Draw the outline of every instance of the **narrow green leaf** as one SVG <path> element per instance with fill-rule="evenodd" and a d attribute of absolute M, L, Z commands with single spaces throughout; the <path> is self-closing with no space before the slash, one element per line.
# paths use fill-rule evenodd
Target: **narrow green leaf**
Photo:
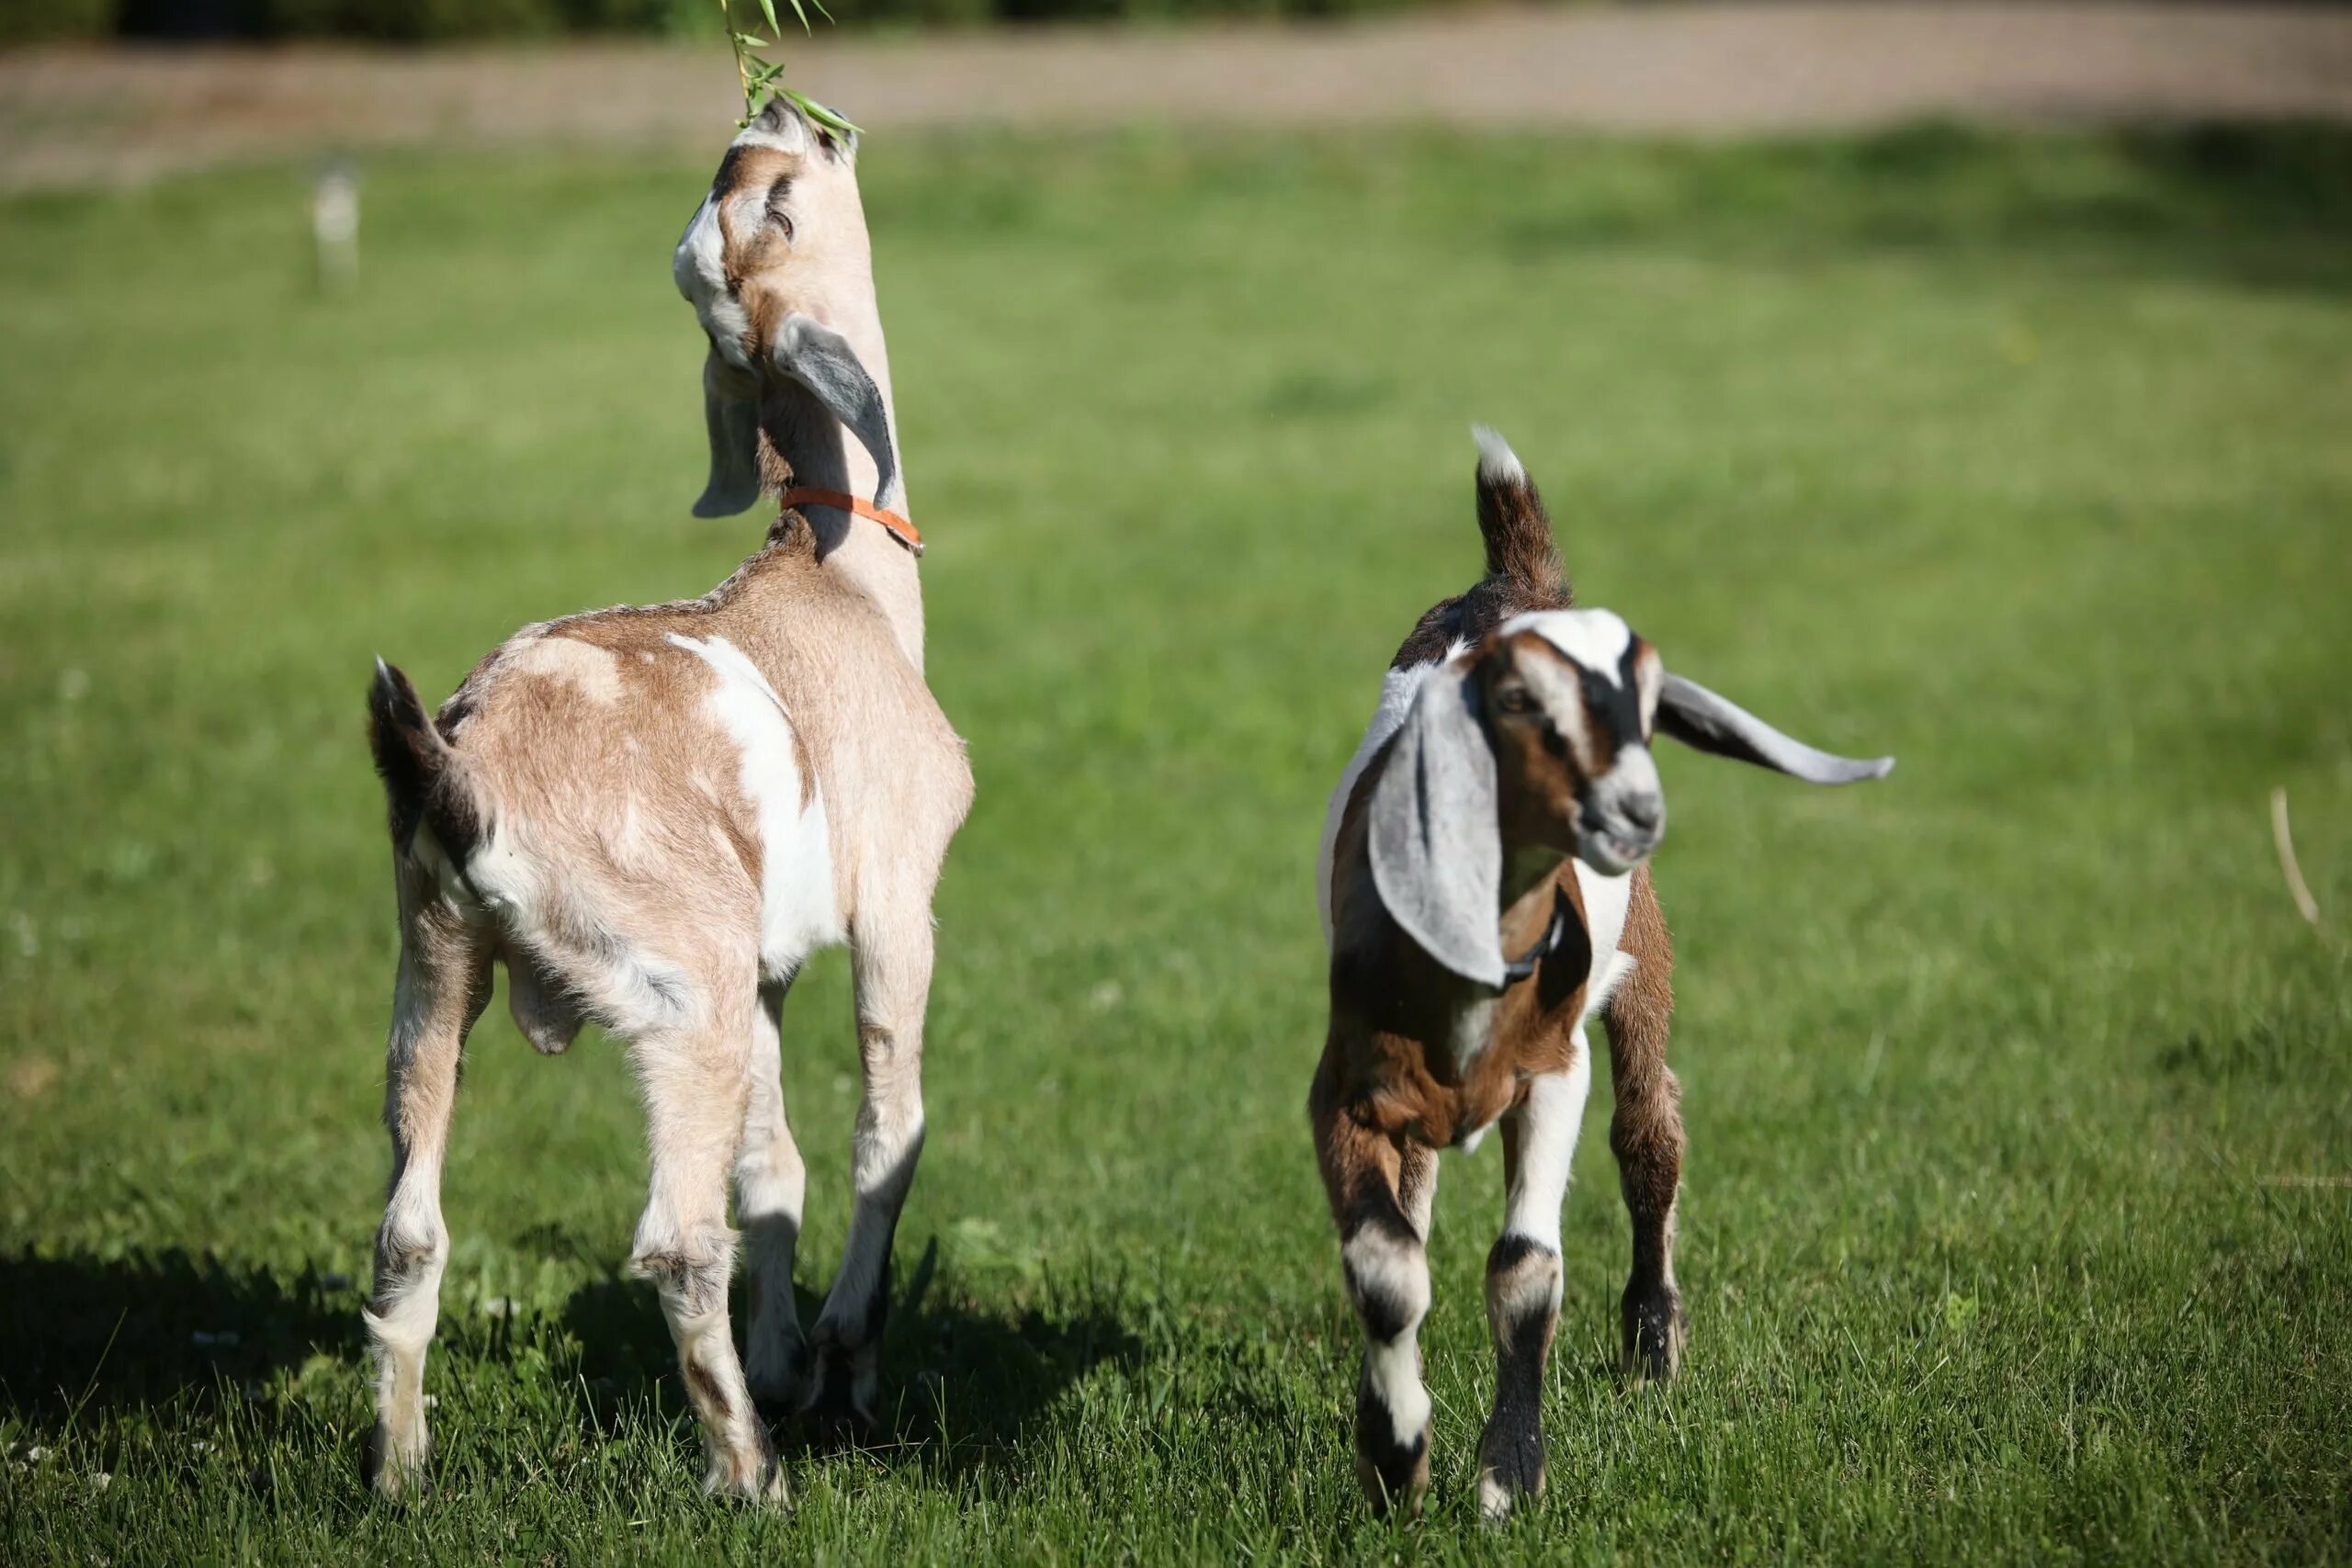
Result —
<path fill-rule="evenodd" d="M 775 7 L 773 0 L 758 0 L 770 29 L 780 34 L 782 29 Z"/>
<path fill-rule="evenodd" d="M 811 119 L 820 125 L 849 134 L 863 136 L 862 130 L 841 115 L 792 88 L 781 88 L 779 93 Z"/>

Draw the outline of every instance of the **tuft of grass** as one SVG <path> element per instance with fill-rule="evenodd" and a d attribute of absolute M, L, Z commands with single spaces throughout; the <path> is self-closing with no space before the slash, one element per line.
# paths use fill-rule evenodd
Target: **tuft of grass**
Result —
<path fill-rule="evenodd" d="M 372 1504 L 356 1476 L 366 1387 L 356 1325 L 387 1157 L 375 1121 L 394 946 L 379 796 L 361 742 L 361 692 L 379 650 L 438 693 L 521 621 L 704 590 L 758 540 L 762 518 L 699 524 L 698 348 L 663 265 L 699 164 L 578 157 L 389 158 L 369 171 L 367 281 L 345 300 L 309 292 L 300 172 L 262 169 L 0 204 L 0 1561 L 518 1561 L 2311 1562 L 2352 1556 L 2352 729 L 2341 692 L 2352 652 L 2350 140 L 2300 129 L 2010 138 L 1930 128 L 1882 139 L 1699 148 L 1540 140 L 895 139 L 861 158 L 925 559 L 933 685 L 973 748 L 980 803 L 949 864 L 928 1045 L 929 1147 L 902 1233 L 884 1432 L 846 1450 L 782 1427 L 797 1506 L 765 1517 L 708 1505 L 657 1307 L 618 1268 L 643 1191 L 639 1117 L 620 1052 L 597 1037 L 541 1061 L 495 1010 L 475 1034 L 447 1188 L 455 1246 L 434 1360 L 437 1491 L 404 1510 Z M 1626 1238 L 1597 1104 L 1567 1211 L 1566 1295 L 1547 1390 L 1551 1495 L 1500 1532 L 1476 1527 L 1469 1472 L 1490 1377 L 1477 1268 L 1499 1213 L 1498 1156 L 1447 1159 L 1433 1245 L 1437 1494 L 1417 1528 L 1369 1521 L 1347 1455 L 1355 1344 L 1302 1114 L 1324 994 L 1310 875 L 1323 803 L 1411 617 L 1476 570 L 1468 423 L 1498 423 L 1544 485 L 1585 600 L 1619 608 L 1681 668 L 1826 746 L 1903 757 L 1885 784 L 1830 794 L 1669 751 L 1675 827 L 1657 870 L 1680 950 L 1677 1045 L 1691 1137 L 1680 1259 L 1695 1331 L 1685 1381 L 1629 1398 L 1610 1375 Z M 810 1312 L 843 1239 L 855 1056 L 838 954 L 803 979 L 787 1015 L 786 1096 L 812 1174 L 800 1279 Z M 2278 882 L 2265 799 L 2283 784 L 2328 933 L 2306 929 Z"/>

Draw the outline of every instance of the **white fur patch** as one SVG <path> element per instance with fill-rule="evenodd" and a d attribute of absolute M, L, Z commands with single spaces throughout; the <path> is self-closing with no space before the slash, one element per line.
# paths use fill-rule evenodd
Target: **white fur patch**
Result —
<path fill-rule="evenodd" d="M 1490 998 L 1466 1005 L 1453 1015 L 1449 1030 L 1448 1047 L 1457 1076 L 1465 1075 L 1471 1065 L 1491 1041 L 1494 1016 L 1498 998 Z M 1485 1130 L 1482 1126 L 1472 1132 L 1463 1143 L 1465 1151 L 1473 1151 Z"/>
<path fill-rule="evenodd" d="M 409 1359 L 422 1354 L 430 1342 L 436 1325 L 438 1292 L 448 1254 L 448 1240 L 438 1201 L 440 1172 L 438 1154 L 430 1154 L 408 1169 L 391 1197 L 383 1224 L 385 1235 L 400 1247 L 423 1249 L 424 1256 L 379 1314 L 372 1305 L 362 1310 L 366 1327 L 379 1353 Z"/>
<path fill-rule="evenodd" d="M 1368 1225 L 1359 1229 L 1342 1248 L 1343 1262 L 1356 1287 L 1368 1295 L 1380 1297 L 1395 1307 L 1405 1321 L 1399 1336 L 1408 1339 L 1430 1305 L 1430 1285 L 1425 1255 L 1418 1246 L 1408 1247 L 1379 1227 Z"/>
<path fill-rule="evenodd" d="M 599 837 L 616 866 L 626 869 L 651 859 L 654 848 L 639 799 L 632 794 L 625 798 L 618 818 L 599 825 Z"/>
<path fill-rule="evenodd" d="M 1492 427 L 1482 424 L 1473 424 L 1472 433 L 1480 455 L 1478 476 L 1490 483 L 1524 482 L 1526 478 L 1523 465 L 1500 434 Z"/>
<path fill-rule="evenodd" d="M 1633 638 L 1629 626 L 1616 613 L 1603 609 L 1577 609 L 1530 613 L 1512 618 L 1498 629 L 1503 637 L 1532 630 L 1581 667 L 1613 684 L 1621 682 L 1620 665 Z"/>
<path fill-rule="evenodd" d="M 760 956 L 763 974 L 770 978 L 788 977 L 814 948 L 842 942 L 847 934 L 837 903 L 827 817 L 815 781 L 800 778 L 788 714 L 769 682 L 752 661 L 724 637 L 696 639 L 672 633 L 667 640 L 707 662 L 719 678 L 707 699 L 712 714 L 741 749 L 741 783 L 756 813 L 762 856 L 762 907 Z"/>
<path fill-rule="evenodd" d="M 1631 897 L 1632 874 L 1606 877 L 1579 861 L 1572 863 L 1584 904 L 1593 961 L 1589 979 L 1585 1020 L 1595 1017 L 1614 987 L 1634 966 L 1634 959 L 1617 950 L 1623 935 Z"/>
<path fill-rule="evenodd" d="M 1395 1442 L 1401 1448 L 1410 1448 L 1428 1427 L 1432 1404 L 1420 1379 L 1419 1353 L 1415 1337 L 1407 1333 L 1387 1346 L 1367 1346 L 1369 1379 L 1391 1415 Z"/>
<path fill-rule="evenodd" d="M 1375 754 L 1401 728 L 1421 685 L 1438 670 L 1449 665 L 1469 650 L 1469 644 L 1457 640 L 1448 650 L 1445 660 L 1389 671 L 1384 678 L 1381 694 L 1362 740 L 1346 766 L 1329 800 L 1317 862 L 1317 899 L 1327 947 L 1334 931 L 1331 881 L 1337 836 L 1348 804 L 1363 774 Z"/>
<path fill-rule="evenodd" d="M 673 253 L 673 276 L 680 294 L 695 310 L 722 357 L 737 370 L 749 371 L 752 367 L 744 347 L 751 333 L 747 312 L 727 286 L 724 261 L 724 238 L 715 200 L 707 196 L 688 224 Z"/>
<path fill-rule="evenodd" d="M 468 859 L 464 874 L 484 906 L 493 914 L 509 924 L 527 924 L 537 913 L 541 901 L 542 881 L 532 857 L 523 851 L 520 841 L 527 829 L 512 813 L 501 811 L 493 819 L 491 832 Z"/>
<path fill-rule="evenodd" d="M 680 964 L 632 946 L 620 935 L 600 922 L 594 925 L 585 967 L 576 961 L 563 970 L 566 979 L 579 987 L 596 1016 L 616 1032 L 633 1039 L 659 1031 L 677 1028 L 694 1015 L 702 1002 L 687 972 Z"/>
<path fill-rule="evenodd" d="M 570 682 L 590 700 L 599 705 L 609 705 L 619 700 L 620 687 L 617 660 L 611 651 L 571 637 L 555 636 L 536 638 L 513 650 L 505 660 L 508 670 Z"/>

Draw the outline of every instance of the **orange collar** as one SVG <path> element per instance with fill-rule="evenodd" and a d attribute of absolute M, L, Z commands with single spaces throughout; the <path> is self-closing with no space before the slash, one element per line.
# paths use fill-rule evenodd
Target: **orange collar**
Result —
<path fill-rule="evenodd" d="M 786 490 L 779 499 L 780 510 L 810 504 L 841 510 L 881 524 L 917 556 L 922 555 L 924 547 L 920 534 L 907 518 L 843 491 L 808 487 L 796 487 Z"/>

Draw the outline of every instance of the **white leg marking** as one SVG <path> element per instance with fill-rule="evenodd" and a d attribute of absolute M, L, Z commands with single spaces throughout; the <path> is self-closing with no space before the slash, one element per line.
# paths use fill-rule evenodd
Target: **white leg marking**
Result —
<path fill-rule="evenodd" d="M 1424 1250 L 1417 1244 L 1408 1245 L 1376 1225 L 1362 1226 L 1341 1249 L 1351 1292 L 1396 1315 L 1402 1326 L 1385 1342 L 1366 1337 L 1366 1374 L 1390 1414 L 1397 1444 L 1409 1447 L 1428 1424 L 1430 1405 L 1420 1378 L 1417 1335 L 1430 1303 L 1430 1281 Z"/>
<path fill-rule="evenodd" d="M 1520 1155 L 1507 1205 L 1505 1234 L 1522 1235 L 1557 1253 L 1561 1244 L 1561 1213 L 1591 1079 L 1591 1058 L 1589 1042 L 1580 1028 L 1575 1062 L 1566 1071 L 1537 1077 L 1530 1086 L 1526 1100 L 1513 1114 L 1520 1119 Z"/>
<path fill-rule="evenodd" d="M 1398 1446 L 1409 1448 L 1428 1427 L 1432 1404 L 1421 1381 L 1417 1336 L 1409 1330 L 1386 1345 L 1367 1344 L 1367 1363 L 1371 1382 L 1391 1415 L 1393 1434 Z"/>

